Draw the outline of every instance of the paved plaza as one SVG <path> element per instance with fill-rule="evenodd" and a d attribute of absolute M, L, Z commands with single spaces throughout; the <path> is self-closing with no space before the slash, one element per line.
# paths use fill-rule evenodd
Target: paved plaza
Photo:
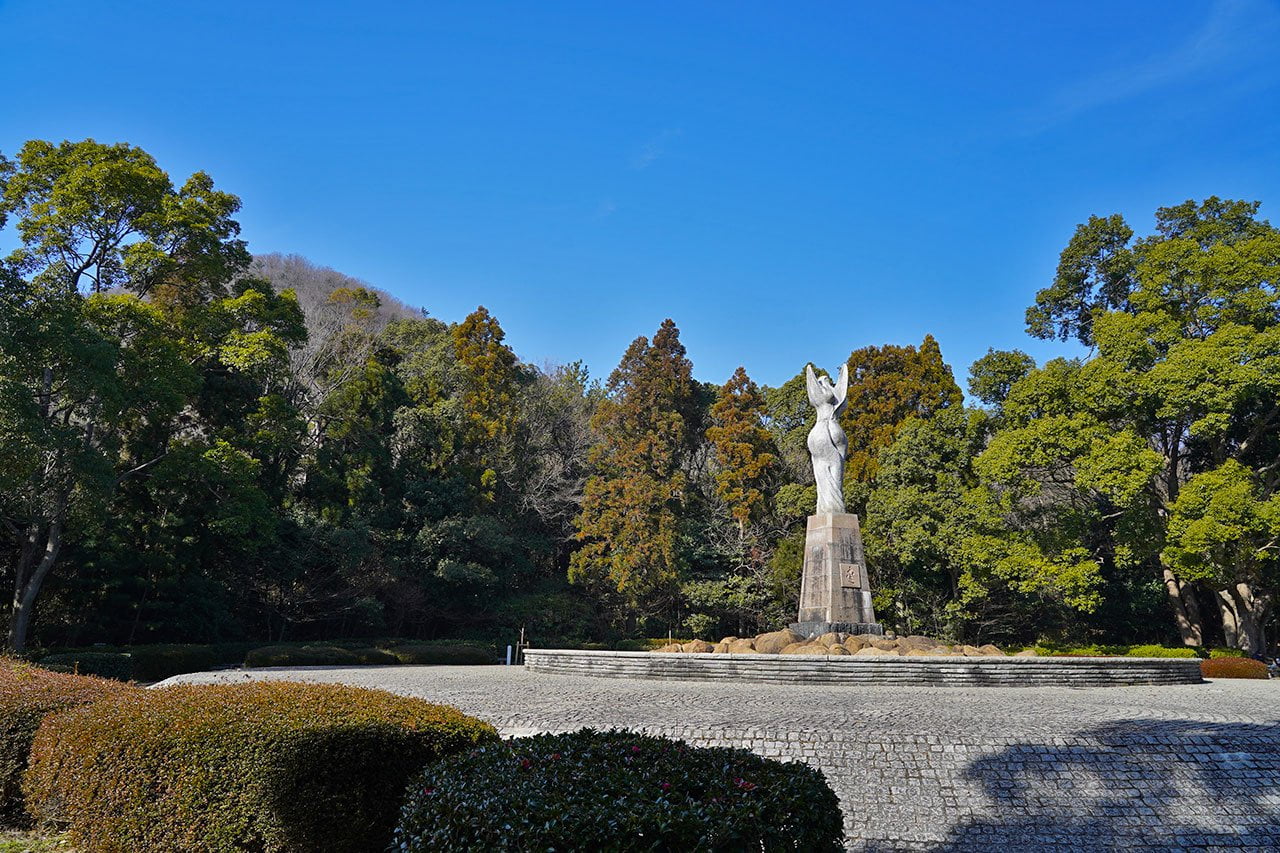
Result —
<path fill-rule="evenodd" d="M 508 735 L 616 727 L 678 737 L 697 744 L 742 746 L 769 757 L 802 760 L 821 769 L 841 799 L 850 850 L 1280 849 L 1280 681 L 1215 681 L 1200 685 L 1072 689 L 1064 688 L 851 687 L 636 681 L 531 673 L 517 667 L 401 667 L 234 671 L 186 676 L 172 681 L 234 681 L 255 678 L 285 678 L 376 687 L 448 704 L 488 721 Z"/>

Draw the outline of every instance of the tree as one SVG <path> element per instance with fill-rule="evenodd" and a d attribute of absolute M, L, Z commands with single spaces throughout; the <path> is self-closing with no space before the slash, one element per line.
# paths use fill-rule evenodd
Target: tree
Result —
<path fill-rule="evenodd" d="M 1183 641 L 1194 646 L 1206 641 L 1200 602 L 1216 601 L 1240 648 L 1257 649 L 1274 579 L 1237 553 L 1192 544 L 1188 530 L 1207 530 L 1207 519 L 1251 512 L 1243 504 L 1268 502 L 1276 487 L 1280 432 L 1280 231 L 1256 217 L 1258 203 L 1211 198 L 1157 210 L 1155 234 L 1136 240 L 1121 217 L 1091 218 L 1068 243 L 1054 285 L 1040 292 L 1028 314 L 1028 330 L 1039 337 L 1074 337 L 1098 352 L 1080 366 L 1047 365 L 1014 385 L 1003 409 L 1015 422 L 1013 433 L 996 439 L 1008 445 L 1004 464 L 1036 480 L 1054 471 L 1059 487 L 1081 499 L 1093 495 L 1097 522 L 1074 531 L 1080 545 L 1127 565 L 1143 567 L 1159 576 Z M 1230 483 L 1235 509 L 1204 503 L 1201 489 L 1191 504 L 1180 500 L 1184 487 L 1209 474 L 1205 482 Z M 1252 472 L 1247 479 L 1227 462 Z"/>
<path fill-rule="evenodd" d="M 954 379 L 951 369 L 942 359 L 937 341 L 927 334 L 919 347 L 890 345 L 864 347 L 853 351 L 849 356 L 850 378 L 846 407 L 841 423 L 848 437 L 850 451 L 846 463 L 846 481 L 869 482 L 874 479 L 877 467 L 875 458 L 877 451 L 892 444 L 899 428 L 910 417 L 927 418 L 944 408 L 962 406 L 963 396 Z"/>
<path fill-rule="evenodd" d="M 716 457 L 716 495 L 728 509 L 739 530 L 740 537 L 744 537 L 747 525 L 761 516 L 766 509 L 766 500 L 777 463 L 777 456 L 772 450 L 772 437 L 762 424 L 765 413 L 764 401 L 758 387 L 749 377 L 743 367 L 738 367 L 730 380 L 720 389 L 711 411 L 714 426 L 707 430 L 707 437 L 714 445 Z"/>
<path fill-rule="evenodd" d="M 571 556 L 569 576 L 573 582 L 597 584 L 621 594 L 633 618 L 651 613 L 671 596 L 683 564 L 677 543 L 687 481 L 683 466 L 697 437 L 688 426 L 695 418 L 696 397 L 690 364 L 673 321 L 665 320 L 651 341 L 642 336 L 632 343 L 610 377 L 591 425 L 599 438 L 591 453 L 592 474 L 586 484 L 581 512 L 575 523 L 580 548 Z"/>
<path fill-rule="evenodd" d="M 121 481 L 154 465 L 164 454 L 141 460 L 124 451 L 128 437 L 173 420 L 199 382 L 189 358 L 170 333 L 167 306 L 195 306 L 225 292 L 226 285 L 247 266 L 249 258 L 232 217 L 240 204 L 234 196 L 215 190 L 208 176 L 198 172 L 177 189 L 149 155 L 128 145 L 104 145 L 89 140 L 73 143 L 28 142 L 14 164 L 3 167 L 0 217 L 14 217 L 21 246 L 6 259 L 5 301 L 17 308 L 5 338 L 10 348 L 0 356 L 6 369 L 5 420 L 32 452 L 30 464 L 7 505 L 5 526 L 18 541 L 13 569 L 14 591 L 7 644 L 16 651 L 24 647 L 36 598 L 63 550 L 70 520 L 78 513 L 93 513 Z"/>

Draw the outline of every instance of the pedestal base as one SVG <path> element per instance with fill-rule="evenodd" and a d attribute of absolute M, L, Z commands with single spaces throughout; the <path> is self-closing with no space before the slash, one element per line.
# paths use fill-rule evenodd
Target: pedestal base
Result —
<path fill-rule="evenodd" d="M 858 625 L 875 625 L 876 621 L 868 582 L 859 521 L 857 514 L 815 514 L 808 518 L 797 623 L 802 625 L 823 623 Z"/>
<path fill-rule="evenodd" d="M 867 634 L 880 635 L 884 633 L 882 625 L 878 623 L 808 621 L 793 623 L 789 626 L 792 631 L 808 639 L 813 639 L 828 633 Z"/>

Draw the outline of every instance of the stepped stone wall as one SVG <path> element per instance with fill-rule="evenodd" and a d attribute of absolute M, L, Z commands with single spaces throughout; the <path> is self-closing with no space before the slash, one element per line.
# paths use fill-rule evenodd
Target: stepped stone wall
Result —
<path fill-rule="evenodd" d="M 525 666 L 533 672 L 619 678 L 734 681 L 759 683 L 804 684 L 959 686 L 1069 686 L 1073 687 L 1201 683 L 1200 659 L 1160 658 L 1008 657 L 959 658 L 945 657 L 780 656 L 743 654 L 655 654 L 644 652 L 623 652 L 529 649 L 524 652 Z"/>

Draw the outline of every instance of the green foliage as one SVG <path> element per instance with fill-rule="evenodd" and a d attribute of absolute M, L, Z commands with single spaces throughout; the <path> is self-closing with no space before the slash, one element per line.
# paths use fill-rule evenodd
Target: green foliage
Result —
<path fill-rule="evenodd" d="M 105 697 L 119 695 L 137 689 L 114 681 L 52 672 L 8 658 L 0 658 L 0 826 L 26 826 L 29 821 L 24 810 L 20 785 L 34 736 L 44 717 L 51 713 L 84 705 Z"/>
<path fill-rule="evenodd" d="M 133 680 L 133 662 L 127 653 L 101 651 L 82 651 L 48 655 L 40 659 L 39 665 L 60 672 L 72 672 L 79 674 L 124 681 Z"/>
<path fill-rule="evenodd" d="M 839 804 L 820 772 L 800 763 L 784 764 L 742 750 L 691 747 L 679 741 L 618 731 L 598 732 L 585 729 L 571 734 L 542 735 L 487 745 L 431 765 L 413 781 L 395 833 L 396 849 L 411 851 L 455 849 L 517 850 L 566 849 L 727 851 L 732 850 L 841 850 L 844 842 Z"/>
<path fill-rule="evenodd" d="M 1183 646 L 1172 647 L 1151 644 L 1139 645 L 1115 645 L 1101 644 L 1076 646 L 1059 644 L 1041 643 L 1034 647 L 1038 654 L 1044 656 L 1116 656 L 1162 658 L 1193 658 L 1200 657 L 1196 650 Z"/>
<path fill-rule="evenodd" d="M 394 654 L 375 648 L 348 649 L 330 645 L 305 645 L 299 646 L 283 645 L 256 648 L 248 652 L 244 663 L 250 667 L 340 666 L 347 666 L 377 664 L 395 664 L 401 662 Z"/>
<path fill-rule="evenodd" d="M 581 547 L 572 555 L 568 574 L 572 581 L 608 587 L 623 595 L 631 611 L 644 612 L 671 591 L 683 565 L 678 546 L 678 529 L 688 481 L 683 468 L 696 435 L 695 391 L 689 362 L 673 321 L 665 320 L 651 343 L 644 337 L 636 338 L 609 379 L 606 397 L 601 400 L 591 423 L 601 438 L 590 454 L 596 473 L 586 482 L 581 512 L 575 523 Z"/>
<path fill-rule="evenodd" d="M 378 691 L 327 685 L 263 683 L 250 685 L 187 686 L 127 693 L 49 718 L 36 735 L 23 787 L 32 814 L 45 823 L 66 823 L 74 843 L 90 848 L 164 852 L 179 849 L 246 849 L 286 851 L 383 849 L 389 842 L 400 797 L 408 778 L 430 760 L 498 740 L 492 727 L 446 707 Z"/>
<path fill-rule="evenodd" d="M 478 665 L 491 664 L 497 662 L 497 656 L 493 650 L 467 644 L 441 644 L 409 643 L 395 646 L 387 650 L 399 663 L 417 665 Z"/>

